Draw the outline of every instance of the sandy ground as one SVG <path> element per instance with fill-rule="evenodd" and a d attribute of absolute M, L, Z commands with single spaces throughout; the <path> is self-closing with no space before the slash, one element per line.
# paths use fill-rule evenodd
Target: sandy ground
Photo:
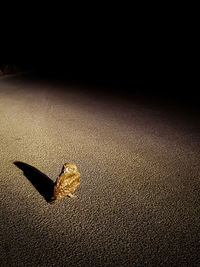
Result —
<path fill-rule="evenodd" d="M 0 256 L 1 266 L 200 266 L 200 187 L 199 183 L 200 173 L 200 131 L 198 114 L 181 111 L 176 107 L 168 105 L 158 105 L 144 101 L 114 97 L 104 94 L 98 94 L 92 91 L 60 82 L 51 82 L 27 77 L 27 73 L 0 77 L 0 219 Z M 76 193 L 77 199 L 65 198 L 53 206 L 47 203 L 44 192 L 40 190 L 41 183 L 48 188 L 56 178 L 65 162 L 75 162 L 81 175 L 81 184 Z"/>

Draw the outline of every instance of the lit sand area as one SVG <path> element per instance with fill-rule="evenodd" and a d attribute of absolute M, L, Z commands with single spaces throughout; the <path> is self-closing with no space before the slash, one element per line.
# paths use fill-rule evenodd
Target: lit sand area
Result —
<path fill-rule="evenodd" d="M 200 127 L 198 114 L 194 112 L 184 112 L 173 106 L 144 101 L 138 97 L 130 99 L 98 92 L 76 85 L 37 79 L 26 73 L 0 77 L 0 235 L 0 266 L 200 266 Z M 54 205 L 48 204 L 43 193 L 33 184 L 33 179 L 40 187 L 40 179 L 46 188 L 55 180 L 65 162 L 75 162 L 81 175 L 81 183 L 76 192 L 77 199 L 65 198 Z"/>

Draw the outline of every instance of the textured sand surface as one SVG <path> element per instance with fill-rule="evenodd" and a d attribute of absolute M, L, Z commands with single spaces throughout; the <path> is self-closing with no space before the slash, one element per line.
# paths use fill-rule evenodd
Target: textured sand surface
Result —
<path fill-rule="evenodd" d="M 115 98 L 110 95 L 101 94 L 62 83 L 33 79 L 21 74 L 1 77 L 0 82 L 0 236 L 0 266 L 200 266 L 200 149 L 200 127 L 198 114 L 183 112 L 174 107 L 150 104 L 122 98 Z M 65 198 L 53 206 L 49 205 L 45 198 L 29 180 L 34 171 L 39 173 L 31 178 L 38 180 L 43 176 L 45 184 L 55 180 L 65 162 L 75 162 L 81 175 L 81 184 L 76 193 L 77 199 Z M 28 164 L 29 172 L 25 173 L 13 163 L 17 161 Z M 37 169 L 30 169 L 29 165 Z"/>

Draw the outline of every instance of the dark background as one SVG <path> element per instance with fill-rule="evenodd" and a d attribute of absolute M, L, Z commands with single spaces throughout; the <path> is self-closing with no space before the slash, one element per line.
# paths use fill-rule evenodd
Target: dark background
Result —
<path fill-rule="evenodd" d="M 28 12 L 23 12 L 23 20 L 16 11 L 14 22 L 6 21 L 3 28 L 6 37 L 2 39 L 2 56 L 0 60 L 1 64 L 17 64 L 24 70 L 33 70 L 39 76 L 44 76 L 49 79 L 69 80 L 77 83 L 97 85 L 94 90 L 103 90 L 104 87 L 119 93 L 130 95 L 138 92 L 146 96 L 151 96 L 157 98 L 163 98 L 173 101 L 198 106 L 198 91 L 199 83 L 197 77 L 195 48 L 196 44 L 195 21 L 183 10 L 183 6 L 161 6 L 145 5 L 141 8 L 136 6 L 84 6 L 80 6 L 76 8 L 64 7 L 52 6 L 50 10 L 31 6 Z"/>

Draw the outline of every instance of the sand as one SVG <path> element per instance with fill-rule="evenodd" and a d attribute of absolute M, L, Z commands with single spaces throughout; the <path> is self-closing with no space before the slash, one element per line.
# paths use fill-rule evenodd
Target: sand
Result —
<path fill-rule="evenodd" d="M 197 113 L 190 113 L 173 106 L 144 101 L 140 98 L 125 98 L 104 93 L 66 83 L 37 79 L 28 74 L 18 74 L 0 77 L 0 219 L 0 256 L 1 266 L 198 266 L 200 262 L 200 233 L 199 229 L 200 209 L 200 189 L 199 182 L 200 172 L 199 117 Z M 65 198 L 54 205 L 49 205 L 44 190 L 40 190 L 42 185 L 46 190 L 56 180 L 65 162 L 75 162 L 81 175 L 81 184 L 76 193 L 77 199 Z"/>

